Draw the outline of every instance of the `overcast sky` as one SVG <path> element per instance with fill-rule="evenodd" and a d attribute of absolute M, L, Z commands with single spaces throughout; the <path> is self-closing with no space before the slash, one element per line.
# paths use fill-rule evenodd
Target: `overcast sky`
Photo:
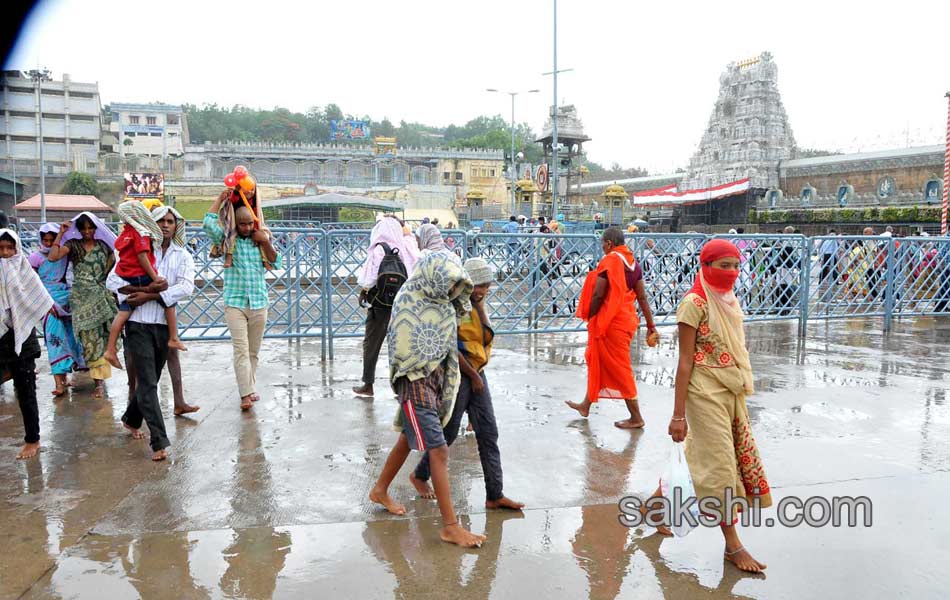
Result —
<path fill-rule="evenodd" d="M 102 102 L 235 103 L 256 107 L 282 106 L 298 111 L 334 101 L 348 113 L 437 125 L 460 124 L 483 113 L 510 116 L 510 97 L 483 91 L 488 87 L 514 91 L 541 88 L 541 93 L 518 96 L 515 117 L 540 131 L 552 97 L 551 78 L 540 75 L 552 66 L 552 0 L 285 1 L 123 0 L 55 0 L 42 3 L 31 16 L 5 69 L 48 67 L 57 79 L 67 72 L 77 81 L 99 81 Z M 884 4 L 798 0 L 794 2 L 627 2 L 619 0 L 561 0 L 558 4 L 558 65 L 575 70 L 559 76 L 559 99 L 575 104 L 591 141 L 586 147 L 592 160 L 665 172 L 686 164 L 696 148 L 717 96 L 719 76 L 728 63 L 771 51 L 778 66 L 780 91 L 797 141 L 801 147 L 853 151 L 943 143 L 947 105 L 943 95 L 950 87 L 950 46 L 940 27 L 950 21 L 950 2 L 909 0 Z"/>

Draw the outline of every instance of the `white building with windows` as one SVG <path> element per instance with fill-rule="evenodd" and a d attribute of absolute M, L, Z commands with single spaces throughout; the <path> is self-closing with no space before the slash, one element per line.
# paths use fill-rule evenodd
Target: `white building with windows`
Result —
<path fill-rule="evenodd" d="M 62 175 L 72 170 L 95 171 L 97 165 L 101 138 L 101 108 L 98 84 L 73 82 L 67 73 L 58 81 L 43 81 L 40 95 L 36 83 L 21 71 L 3 71 L 0 75 L 0 171 L 11 172 L 15 160 L 18 174 L 25 176 L 39 175 L 40 139 L 41 129 L 44 159 L 48 175 Z"/>
<path fill-rule="evenodd" d="M 187 127 L 181 106 L 158 103 L 142 104 L 114 103 L 109 106 L 111 115 L 110 131 L 116 136 L 118 145 L 115 149 L 120 155 L 140 155 L 161 157 L 180 156 L 184 153 L 184 145 L 188 143 Z"/>

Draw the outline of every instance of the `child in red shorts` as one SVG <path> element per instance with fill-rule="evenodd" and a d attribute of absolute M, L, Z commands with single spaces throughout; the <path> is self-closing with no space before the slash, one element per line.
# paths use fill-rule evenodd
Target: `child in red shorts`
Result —
<path fill-rule="evenodd" d="M 115 273 L 131 286 L 145 287 L 153 283 L 162 283 L 167 281 L 158 275 L 155 269 L 155 260 L 153 247 L 154 241 L 162 239 L 161 231 L 143 204 L 137 200 L 131 200 L 121 204 L 118 208 L 118 212 L 124 223 L 123 230 L 116 240 L 115 248 L 119 255 Z M 133 309 L 127 302 L 122 302 L 111 327 L 107 348 L 103 356 L 109 363 L 117 368 L 122 368 L 117 356 L 117 343 L 125 324 L 128 320 Z M 169 331 L 169 348 L 187 351 L 186 347 L 178 337 L 176 306 L 165 306 L 164 311 Z"/>

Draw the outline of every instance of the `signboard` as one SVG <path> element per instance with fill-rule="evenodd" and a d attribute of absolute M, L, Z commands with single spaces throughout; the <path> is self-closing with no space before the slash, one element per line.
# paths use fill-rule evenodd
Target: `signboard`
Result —
<path fill-rule="evenodd" d="M 163 126 L 153 125 L 121 125 L 121 133 L 140 133 L 145 134 L 156 133 L 160 134 L 164 132 L 165 128 Z"/>
<path fill-rule="evenodd" d="M 330 123 L 331 128 L 330 141 L 361 140 L 369 139 L 370 135 L 370 127 L 368 121 L 354 120 L 331 120 Z"/>
<path fill-rule="evenodd" d="M 125 193 L 125 198 L 145 199 L 149 198 L 163 200 L 164 196 L 164 185 L 163 174 L 159 173 L 124 173 Z"/>
<path fill-rule="evenodd" d="M 536 176 L 536 184 L 540 192 L 546 191 L 548 180 L 548 168 L 546 163 L 545 163 L 538 166 Z"/>
<path fill-rule="evenodd" d="M 382 157 L 394 157 L 396 153 L 396 137 L 376 137 L 374 141 L 374 155 Z"/>

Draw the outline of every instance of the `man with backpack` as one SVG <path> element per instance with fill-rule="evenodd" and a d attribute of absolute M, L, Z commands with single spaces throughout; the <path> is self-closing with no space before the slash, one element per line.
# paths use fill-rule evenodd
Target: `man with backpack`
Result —
<path fill-rule="evenodd" d="M 363 346 L 363 366 L 362 385 L 353 388 L 354 394 L 373 397 L 376 368 L 381 347 L 386 337 L 391 315 L 392 305 L 396 294 L 411 273 L 418 258 L 418 248 L 407 240 L 401 221 L 393 215 L 386 215 L 376 223 L 371 233 L 367 256 L 356 281 L 360 287 L 359 300 L 360 306 L 367 307 L 367 313 Z"/>

